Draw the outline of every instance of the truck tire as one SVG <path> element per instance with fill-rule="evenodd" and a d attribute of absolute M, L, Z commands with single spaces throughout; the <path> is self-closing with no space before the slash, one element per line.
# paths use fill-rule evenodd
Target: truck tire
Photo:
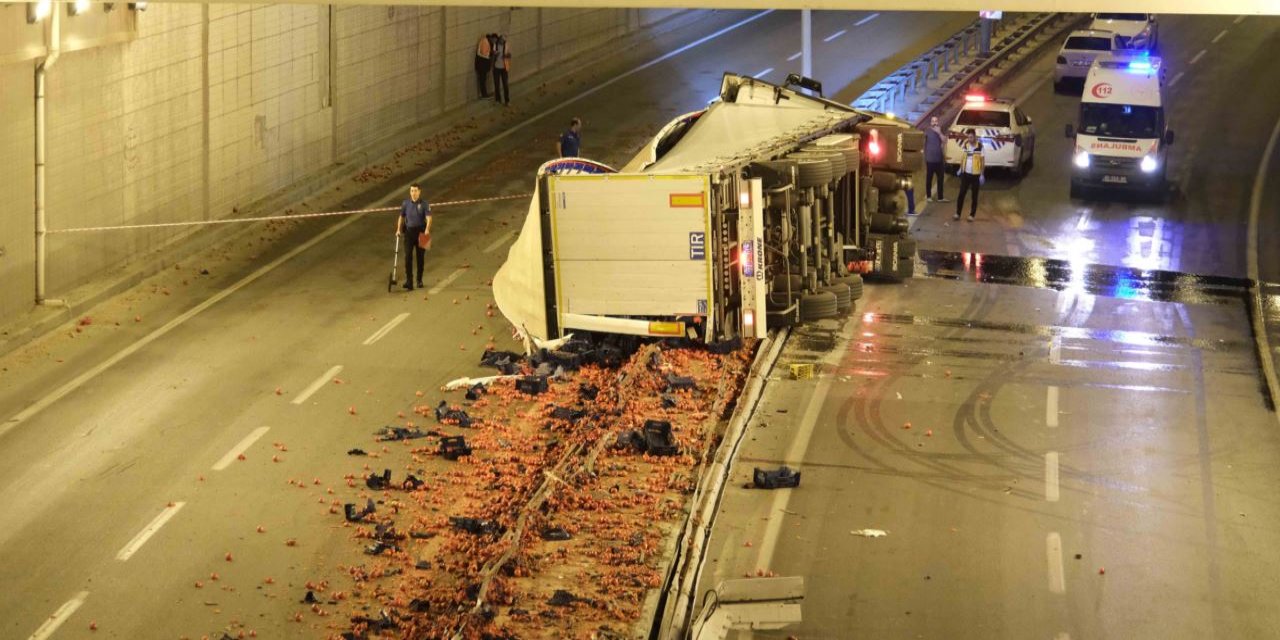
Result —
<path fill-rule="evenodd" d="M 866 188 L 864 192 L 865 198 L 863 204 L 861 213 L 865 216 L 876 213 L 878 209 L 879 199 L 879 191 L 876 187 L 872 186 Z"/>
<path fill-rule="evenodd" d="M 851 301 L 855 301 L 861 298 L 863 294 L 863 282 L 862 277 L 858 274 L 852 274 L 833 278 L 831 283 L 835 284 L 837 283 L 844 284 L 849 288 Z"/>
<path fill-rule="evenodd" d="M 823 186 L 829 184 L 832 179 L 830 162 L 824 159 L 809 159 L 798 159 L 796 165 L 798 170 L 797 181 L 797 186 L 801 188 L 810 188 Z"/>
<path fill-rule="evenodd" d="M 872 183 L 882 194 L 901 190 L 904 176 L 895 172 L 881 171 L 877 171 L 872 174 Z"/>
<path fill-rule="evenodd" d="M 833 318 L 838 315 L 837 306 L 837 300 L 835 294 L 827 291 L 801 296 L 799 309 L 800 315 L 800 321 L 805 322 L 828 318 Z"/>
<path fill-rule="evenodd" d="M 829 161 L 831 165 L 831 171 L 833 179 L 837 179 L 842 177 L 849 172 L 849 168 L 846 164 L 845 155 L 835 149 L 825 149 L 814 147 L 805 147 L 798 152 L 787 155 L 788 159 L 800 159 L 804 158 L 825 159 Z"/>
<path fill-rule="evenodd" d="M 788 281 L 792 292 L 803 292 L 803 280 L 800 275 L 791 274 L 789 275 L 779 275 L 774 277 L 771 286 L 771 291 L 781 293 L 786 293 L 788 289 Z"/>
<path fill-rule="evenodd" d="M 849 311 L 852 303 L 849 287 L 843 284 L 832 284 L 827 286 L 819 287 L 819 291 L 825 291 L 833 293 L 836 298 L 836 305 L 837 313 L 842 314 Z"/>
<path fill-rule="evenodd" d="M 904 193 L 900 191 L 890 192 L 881 191 L 878 211 L 883 214 L 899 215 L 906 212 L 906 198 Z"/>

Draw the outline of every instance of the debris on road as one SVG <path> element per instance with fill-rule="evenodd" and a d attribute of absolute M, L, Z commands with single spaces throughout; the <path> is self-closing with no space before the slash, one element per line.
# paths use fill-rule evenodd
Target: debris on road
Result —
<path fill-rule="evenodd" d="M 888 531 L 877 529 L 861 529 L 849 532 L 853 535 L 863 537 L 876 538 L 888 536 Z"/>
<path fill-rule="evenodd" d="M 753 485 L 757 488 L 766 489 L 795 488 L 800 485 L 801 473 L 793 470 L 784 465 L 775 470 L 767 470 L 757 467 L 753 469 Z"/>

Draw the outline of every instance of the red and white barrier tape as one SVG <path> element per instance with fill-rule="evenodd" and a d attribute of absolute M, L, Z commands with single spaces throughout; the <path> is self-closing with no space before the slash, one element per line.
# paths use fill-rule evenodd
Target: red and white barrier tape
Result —
<path fill-rule="evenodd" d="M 47 234 L 144 229 L 256 222 L 282 220 L 293 220 L 370 213 L 399 211 L 400 207 L 382 207 L 376 208 L 269 216 L 210 220 L 106 226 L 84 227 L 48 230 Z M 533 194 L 520 194 L 507 196 L 440 202 L 430 204 L 434 208 L 507 200 L 528 198 Z"/>

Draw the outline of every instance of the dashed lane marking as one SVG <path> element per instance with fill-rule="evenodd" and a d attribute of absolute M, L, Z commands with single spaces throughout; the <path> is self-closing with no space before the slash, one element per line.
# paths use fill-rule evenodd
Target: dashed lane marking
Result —
<path fill-rule="evenodd" d="M 227 468 L 242 454 L 267 432 L 271 428 L 266 426 L 262 426 L 257 428 L 239 442 L 212 466 L 213 471 L 221 471 Z"/>
<path fill-rule="evenodd" d="M 434 286 L 428 291 L 428 295 L 436 295 L 447 287 L 460 276 L 468 270 L 465 268 L 459 268 Z"/>
<path fill-rule="evenodd" d="M 381 328 L 367 338 L 363 343 L 364 346 L 368 346 L 377 342 L 388 334 L 408 317 L 410 314 L 406 312 L 398 315 Z"/>
<path fill-rule="evenodd" d="M 501 247 L 504 244 L 514 237 L 516 233 L 515 231 L 510 231 L 505 233 L 488 246 L 483 249 L 483 253 L 490 253 Z"/>
<path fill-rule="evenodd" d="M 158 515 L 126 545 L 118 552 L 116 558 L 120 561 L 127 561 L 133 555 L 173 517 L 185 506 L 186 502 L 176 502 L 166 508 Z"/>
<path fill-rule="evenodd" d="M 1046 414 L 1046 426 L 1050 428 L 1055 428 L 1059 426 L 1060 410 L 1059 411 L 1060 388 L 1055 385 L 1050 385 L 1047 389 Z"/>
<path fill-rule="evenodd" d="M 823 41 L 828 43 L 846 34 L 848 29 L 842 29 L 826 37 Z"/>
<path fill-rule="evenodd" d="M 755 78 L 759 78 L 768 74 L 774 71 L 774 67 L 771 67 L 758 72 L 751 77 Z"/>
<path fill-rule="evenodd" d="M 332 380 L 336 375 L 342 371 L 343 365 L 335 365 L 300 393 L 291 403 L 295 405 L 299 405 L 303 403 L 321 388 Z"/>
<path fill-rule="evenodd" d="M 1181 71 L 1175 75 L 1169 83 L 1169 86 L 1172 87 L 1178 83 L 1186 73 Z"/>
<path fill-rule="evenodd" d="M 77 610 L 82 606 L 89 595 L 89 591 L 81 591 L 61 606 L 30 636 L 28 640 L 46 640 Z"/>
<path fill-rule="evenodd" d="M 1048 569 L 1049 591 L 1055 594 L 1065 594 L 1065 576 L 1062 552 L 1062 543 L 1060 533 L 1052 532 L 1047 535 L 1046 546 Z"/>
<path fill-rule="evenodd" d="M 857 21 L 853 26 L 861 26 L 868 23 L 873 20 L 880 16 L 880 13 L 873 13 Z"/>
<path fill-rule="evenodd" d="M 803 55 L 803 52 L 796 52 L 787 58 L 787 61 L 790 62 L 795 60 L 799 58 Z"/>
<path fill-rule="evenodd" d="M 1242 15 L 1240 16 L 1239 16 L 1233 21 L 1232 25 L 1237 25 L 1244 21 L 1245 17 L 1247 16 Z"/>
<path fill-rule="evenodd" d="M 1060 497 L 1059 476 L 1059 454 L 1056 452 L 1050 452 L 1045 454 L 1045 499 L 1049 502 L 1058 502 Z"/>
<path fill-rule="evenodd" d="M 1207 53 L 1207 49 L 1203 49 L 1197 53 L 1189 62 L 1190 65 L 1196 65 L 1200 59 Z"/>
<path fill-rule="evenodd" d="M 1220 32 L 1211 40 L 1211 44 L 1216 44 L 1224 37 L 1228 34 L 1228 30 L 1225 29 Z"/>

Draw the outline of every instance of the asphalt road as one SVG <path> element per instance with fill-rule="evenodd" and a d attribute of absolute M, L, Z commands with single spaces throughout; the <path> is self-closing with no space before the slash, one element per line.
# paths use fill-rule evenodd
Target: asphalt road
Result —
<path fill-rule="evenodd" d="M 1035 168 L 1020 182 L 1008 176 L 991 175 L 984 189 L 977 223 L 952 222 L 953 203 L 930 204 L 912 226 L 923 248 L 991 254 L 1046 257 L 1137 268 L 1237 277 L 1247 277 L 1245 245 L 1251 194 L 1271 129 L 1280 118 L 1280 86 L 1274 79 L 1273 62 L 1280 53 L 1280 18 L 1161 15 L 1161 54 L 1169 77 L 1167 121 L 1178 137 L 1170 151 L 1171 191 L 1165 204 L 1123 195 L 1114 201 L 1069 199 L 1071 141 L 1063 137 L 1063 125 L 1076 122 L 1079 95 L 1055 94 L 1051 79 L 1056 49 L 1047 52 L 996 93 L 1020 100 L 1036 128 Z M 1274 252 L 1263 249 L 1270 279 L 1280 275 Z M 1275 230 L 1275 207 L 1263 210 L 1263 228 Z M 958 190 L 952 179 L 947 195 L 954 197 Z"/>
<path fill-rule="evenodd" d="M 1257 367 L 1241 299 L 1217 298 L 1202 305 L 1146 301 L 1040 288 L 917 279 L 904 286 L 873 286 L 863 305 L 845 324 L 802 328 L 789 342 L 746 437 L 715 526 L 699 592 L 714 588 L 718 581 L 763 571 L 806 577 L 802 624 L 755 637 L 842 638 L 1162 638 L 1273 638 L 1280 629 L 1280 614 L 1273 606 L 1280 552 L 1273 543 L 1280 521 L 1280 508 L 1270 496 L 1280 477 L 1280 433 L 1260 394 Z M 803 481 L 799 489 L 772 492 L 747 489 L 753 466 L 799 468 Z M 786 363 L 822 361 L 822 376 L 809 382 L 784 380 Z M 888 532 L 883 538 L 857 535 L 868 528 Z"/>
<path fill-rule="evenodd" d="M 318 636 L 343 622 L 307 613 L 302 624 L 291 622 L 308 581 L 330 577 L 363 560 L 329 510 L 329 501 L 348 497 L 343 476 L 363 473 L 362 462 L 343 455 L 348 448 L 369 445 L 371 433 L 430 397 L 444 381 L 477 372 L 476 359 L 490 334 L 506 344 L 506 324 L 484 316 L 487 287 L 528 204 L 519 199 L 437 210 L 435 247 L 428 260 L 428 292 L 386 294 L 392 219 L 375 215 L 272 229 L 261 227 L 229 246 L 183 260 L 181 266 L 94 310 L 85 326 L 70 326 L 0 361 L 0 491 L 6 512 L 0 534 L 0 637 L 172 638 L 253 629 L 260 638 Z M 573 114 L 584 117 L 583 154 L 618 167 L 670 117 L 701 107 L 716 91 L 725 69 L 780 78 L 799 35 L 796 14 L 773 13 L 614 82 L 591 96 L 542 111 L 532 95 L 459 133 L 476 140 L 422 161 L 431 167 L 425 191 L 433 201 L 528 193 L 536 166 L 547 158 L 563 125 Z M 968 15 L 818 12 L 814 34 L 829 41 L 817 45 L 816 73 L 840 96 L 856 94 L 878 70 L 917 53 L 969 21 Z M 424 170 L 406 163 L 389 179 L 353 183 L 309 199 L 313 210 L 398 202 L 402 190 Z M 703 34 L 685 31 L 667 38 L 670 53 Z M 484 147 L 486 127 L 511 133 Z M 744 17 L 745 13 L 703 26 L 709 31 Z"/>

